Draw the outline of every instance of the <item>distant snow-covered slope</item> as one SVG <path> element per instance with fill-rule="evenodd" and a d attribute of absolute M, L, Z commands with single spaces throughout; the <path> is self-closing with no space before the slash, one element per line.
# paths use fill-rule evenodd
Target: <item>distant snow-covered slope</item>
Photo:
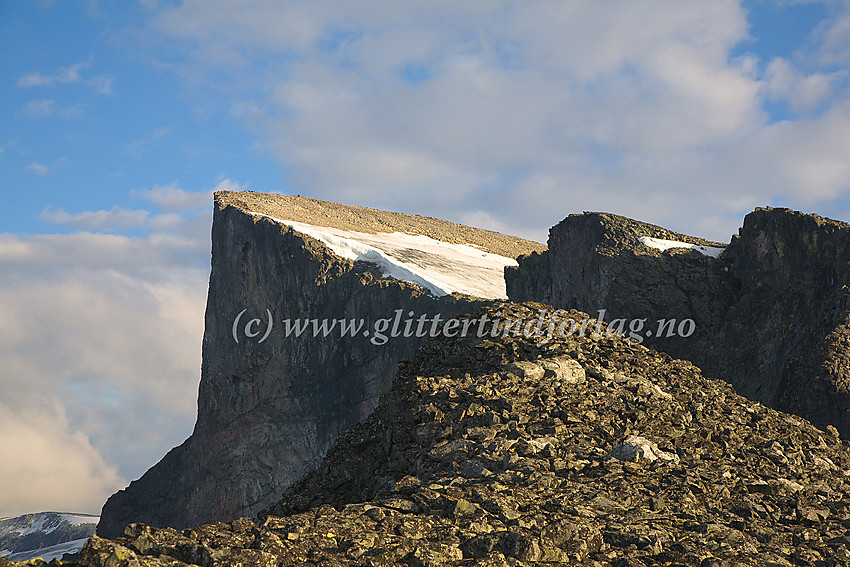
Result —
<path fill-rule="evenodd" d="M 61 558 L 64 553 L 74 553 L 80 550 L 88 538 L 94 533 L 99 516 L 50 512 L 44 512 L 0 519 L 0 556 L 16 561 L 25 561 L 38 557 L 48 561 L 54 558 Z"/>

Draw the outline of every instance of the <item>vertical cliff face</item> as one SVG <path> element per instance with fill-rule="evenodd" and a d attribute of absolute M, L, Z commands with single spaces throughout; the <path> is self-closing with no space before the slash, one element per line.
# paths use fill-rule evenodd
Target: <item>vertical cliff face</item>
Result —
<path fill-rule="evenodd" d="M 682 242 L 690 245 L 723 246 L 706 240 L 670 231 L 657 226 L 606 213 L 572 214 L 550 230 L 548 251 L 519 258 L 519 267 L 506 269 L 507 293 L 513 301 L 541 301 L 559 308 L 577 309 L 598 317 L 601 309 L 606 321 L 621 317 L 629 321 L 646 319 L 638 334 L 645 345 L 665 351 L 675 357 L 692 359 L 694 344 L 709 345 L 709 330 L 720 324 L 736 290 L 736 280 L 729 275 L 726 262 L 685 248 L 677 248 L 665 253 L 640 242 L 643 237 Z M 657 337 L 657 319 L 675 320 L 676 327 L 682 320 L 691 319 L 697 323 L 694 332 L 685 338 L 676 333 L 670 336 Z"/>
<path fill-rule="evenodd" d="M 850 225 L 814 215 L 783 209 L 758 209 L 747 216 L 738 236 L 733 238 L 727 252 L 731 272 L 740 280 L 741 292 L 729 309 L 727 318 L 718 334 L 724 347 L 723 356 L 719 357 L 718 372 L 734 372 L 733 385 L 747 396 L 766 401 L 777 408 L 806 417 L 819 426 L 833 424 L 846 438 L 850 432 L 850 299 Z"/>
<path fill-rule="evenodd" d="M 441 221 L 291 197 L 225 192 L 216 195 L 212 240 L 212 265 L 206 315 L 197 421 L 192 436 L 124 490 L 113 495 L 104 506 L 97 532 L 104 537 L 120 535 L 126 524 L 136 521 L 179 528 L 251 515 L 277 501 L 284 489 L 319 464 L 340 432 L 369 415 L 383 392 L 387 391 L 399 359 L 411 355 L 426 338 L 418 335 L 390 337 L 391 329 L 385 328 L 386 344 L 369 334 L 376 320 L 440 315 L 446 319 L 470 310 L 483 299 L 457 294 L 438 297 L 415 284 L 386 277 L 374 263 L 341 258 L 320 241 L 296 231 L 272 217 L 368 233 L 410 231 L 451 242 L 477 245 L 485 253 L 517 256 L 543 247 L 535 243 Z M 302 321 L 363 320 L 364 328 L 341 337 L 339 326 L 314 338 L 312 324 L 299 336 L 286 332 L 285 319 Z M 273 321 L 269 335 L 263 341 L 270 313 Z"/>
<path fill-rule="evenodd" d="M 802 415 L 818 425 L 834 424 L 844 436 L 850 435 L 850 349 L 850 275 L 850 225 L 788 210 L 764 208 L 747 215 L 738 235 L 718 258 L 680 247 L 662 251 L 640 242 L 642 237 L 671 240 L 693 245 L 714 246 L 718 244 L 613 215 L 598 213 L 572 215 L 550 230 L 549 251 L 520 258 L 519 267 L 506 269 L 507 293 L 512 300 L 540 300 L 561 308 L 574 308 L 594 314 L 605 308 L 605 318 L 647 319 L 640 333 L 645 345 L 697 363 L 707 374 L 729 380 L 740 393 L 778 409 Z M 657 330 L 659 319 L 694 320 L 694 332 L 687 336 L 647 334 Z"/>

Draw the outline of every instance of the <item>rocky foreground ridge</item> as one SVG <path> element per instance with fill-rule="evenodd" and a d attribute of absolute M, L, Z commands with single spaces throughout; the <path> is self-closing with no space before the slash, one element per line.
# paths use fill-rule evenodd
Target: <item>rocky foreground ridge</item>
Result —
<path fill-rule="evenodd" d="M 432 338 L 410 361 L 402 362 L 392 387 L 367 419 L 345 431 L 318 469 L 287 490 L 282 500 L 255 518 L 207 525 L 181 531 L 133 524 L 116 540 L 91 538 L 76 561 L 63 564 L 91 567 L 182 565 L 415 565 L 620 565 L 732 566 L 843 565 L 850 562 L 850 448 L 833 427 L 821 431 L 804 419 L 773 410 L 735 394 L 727 382 L 703 376 L 696 366 L 604 333 L 600 336 L 568 337 L 478 336 Z M 491 317 L 531 320 L 544 305 L 500 302 L 482 308 Z M 571 311 L 565 315 L 578 320 L 587 315 Z"/>
<path fill-rule="evenodd" d="M 507 296 L 516 301 L 538 301 L 560 308 L 581 310 L 594 314 L 605 308 L 605 318 L 646 319 L 651 323 L 660 319 L 693 320 L 697 326 L 690 336 L 643 336 L 644 344 L 697 364 L 706 375 L 730 381 L 738 393 L 777 409 L 802 416 L 822 427 L 834 425 L 845 439 L 850 437 L 850 224 L 779 208 L 759 208 L 745 217 L 743 225 L 718 259 L 682 247 L 661 252 L 640 242 L 643 236 L 711 246 L 723 246 L 616 215 L 601 213 L 572 214 L 550 230 L 547 252 L 529 254 L 519 259 L 519 267 L 506 269 Z"/>
<path fill-rule="evenodd" d="M 436 297 L 414 284 L 384 276 L 374 263 L 341 258 L 319 241 L 273 219 L 293 220 L 313 226 L 356 231 L 364 234 L 406 232 L 450 243 L 474 245 L 479 251 L 512 258 L 546 247 L 526 240 L 432 218 L 336 204 L 309 198 L 244 192 L 216 193 L 212 233 L 212 262 L 205 322 L 197 420 L 191 436 L 125 489 L 111 496 L 103 508 L 97 534 L 115 538 L 131 521 L 180 528 L 253 515 L 276 502 L 284 489 L 318 465 L 341 431 L 369 416 L 381 394 L 389 389 L 399 358 L 412 355 L 426 339 L 420 336 L 400 336 L 378 347 L 364 333 L 342 336 L 336 330 L 326 336 L 287 336 L 282 320 L 290 318 L 320 321 L 362 320 L 367 326 L 396 312 L 449 318 L 473 308 L 481 299 L 457 294 Z M 256 329 L 266 330 L 269 314 L 275 322 L 265 341 L 245 336 L 245 323 L 257 319 Z M 409 262 L 440 263 L 441 259 L 402 249 Z"/>

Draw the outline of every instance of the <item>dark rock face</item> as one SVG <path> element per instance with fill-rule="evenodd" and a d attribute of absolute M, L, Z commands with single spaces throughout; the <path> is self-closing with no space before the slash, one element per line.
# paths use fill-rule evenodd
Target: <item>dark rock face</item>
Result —
<path fill-rule="evenodd" d="M 568 565 L 840 565 L 850 561 L 848 526 L 850 522 L 850 448 L 831 427 L 821 432 L 809 422 L 737 396 L 726 382 L 704 377 L 696 366 L 616 337 L 595 336 L 543 339 L 475 334 L 462 338 L 439 337 L 428 342 L 411 361 L 402 363 L 392 387 L 369 417 L 342 434 L 319 468 L 288 489 L 279 503 L 254 518 L 180 531 L 133 524 L 115 541 L 92 538 L 77 563 L 86 567 L 117 565 L 336 565 L 340 566 L 453 565 L 529 566 L 550 563 Z M 532 319 L 543 305 L 501 303 L 482 307 L 491 318 Z M 571 311 L 563 315 L 581 320 L 586 315 Z"/>
<path fill-rule="evenodd" d="M 648 320 L 639 334 L 646 345 L 694 362 L 707 374 L 730 381 L 740 394 L 775 408 L 800 415 L 821 426 L 835 425 L 844 437 L 850 435 L 850 293 L 850 225 L 788 210 L 764 208 L 747 215 L 739 232 L 718 260 L 683 248 L 661 252 L 637 242 L 642 235 L 709 246 L 713 243 L 614 215 L 598 213 L 571 215 L 550 230 L 549 251 L 520 258 L 520 268 L 506 270 L 507 293 L 512 300 L 538 300 L 560 308 L 575 308 L 594 314 L 605 308 L 605 319 Z M 657 336 L 659 319 L 694 320 L 694 332 L 686 336 Z"/>
<path fill-rule="evenodd" d="M 740 375 L 732 384 L 746 396 L 764 400 L 773 407 L 803 416 L 820 426 L 832 424 L 846 437 L 850 436 L 850 286 L 850 225 L 785 209 L 760 209 L 747 216 L 739 236 L 733 240 L 727 253 L 731 272 L 739 279 L 742 291 L 738 300 L 730 308 L 721 334 L 727 351 L 716 371 L 729 376 Z"/>
<path fill-rule="evenodd" d="M 316 466 L 341 432 L 371 414 L 381 394 L 389 388 L 399 359 L 413 354 L 425 338 L 400 336 L 378 346 L 362 333 L 341 337 L 338 331 L 327 336 L 285 336 L 283 319 L 365 319 L 367 330 L 377 318 L 393 318 L 395 311 L 452 317 L 473 307 L 479 300 L 464 296 L 434 297 L 412 284 L 382 277 L 373 264 L 340 259 L 322 244 L 270 219 L 249 215 L 249 211 L 264 212 L 262 201 L 277 202 L 272 195 L 218 193 L 212 233 L 212 266 L 206 315 L 197 421 L 193 434 L 129 487 L 110 497 L 103 509 L 97 533 L 106 537 L 118 536 L 131 521 L 178 528 L 252 515 L 277 501 L 284 489 Z M 253 317 L 263 321 L 256 327 L 265 332 L 268 308 L 276 321 L 266 341 L 245 336 L 244 327 Z M 320 211 L 319 201 L 280 197 L 294 208 L 300 203 Z M 524 253 L 534 249 L 518 239 L 497 235 L 502 243 L 511 243 Z M 334 215 L 348 214 L 351 218 L 368 210 L 335 205 Z M 405 230 L 397 214 L 387 221 L 386 230 Z M 242 309 L 246 310 L 237 328 L 240 343 L 233 341 L 233 322 Z M 419 224 L 429 219 L 415 217 Z"/>
<path fill-rule="evenodd" d="M 598 317 L 598 310 L 605 310 L 604 319 L 624 318 L 628 321 L 645 318 L 644 328 L 638 333 L 644 345 L 663 350 L 678 358 L 687 358 L 695 342 L 704 342 L 710 329 L 720 324 L 737 290 L 725 262 L 685 249 L 677 249 L 664 253 L 639 243 L 638 239 L 643 236 L 703 245 L 723 246 L 715 243 L 669 231 L 653 225 L 606 213 L 587 213 L 580 215 L 571 215 L 550 230 L 550 251 L 519 258 L 520 267 L 506 270 L 506 281 L 509 298 L 516 301 L 539 301 L 559 308 L 578 309 Z M 657 320 L 662 318 L 679 322 L 689 318 L 696 322 L 695 332 L 687 337 L 671 336 L 657 337 Z"/>

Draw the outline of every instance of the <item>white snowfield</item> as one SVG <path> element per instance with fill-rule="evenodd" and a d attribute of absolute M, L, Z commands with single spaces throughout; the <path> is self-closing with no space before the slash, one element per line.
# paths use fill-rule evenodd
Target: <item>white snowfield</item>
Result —
<path fill-rule="evenodd" d="M 76 553 L 82 550 L 88 538 L 74 540 L 34 550 L 5 555 L 5 557 L 11 561 L 28 561 L 36 558 L 40 558 L 49 563 L 53 558 L 61 559 L 64 554 L 69 554 Z M 4 552 L 0 552 L 0 557 L 4 556 Z"/>
<path fill-rule="evenodd" d="M 661 239 L 643 236 L 639 238 L 639 242 L 645 245 L 662 251 L 673 248 L 688 248 L 696 250 L 707 256 L 718 258 L 725 249 L 725 247 L 712 247 L 704 246 L 671 240 Z"/>
<path fill-rule="evenodd" d="M 422 235 L 414 235 L 398 232 L 373 234 L 311 225 L 252 212 L 254 216 L 267 218 L 286 225 L 298 232 L 320 241 L 340 257 L 374 263 L 380 268 L 384 277 L 390 277 L 419 285 L 436 296 L 441 296 L 456 292 L 489 299 L 507 299 L 504 277 L 504 266 L 518 266 L 514 259 L 486 252 L 474 246 L 448 243 Z"/>

